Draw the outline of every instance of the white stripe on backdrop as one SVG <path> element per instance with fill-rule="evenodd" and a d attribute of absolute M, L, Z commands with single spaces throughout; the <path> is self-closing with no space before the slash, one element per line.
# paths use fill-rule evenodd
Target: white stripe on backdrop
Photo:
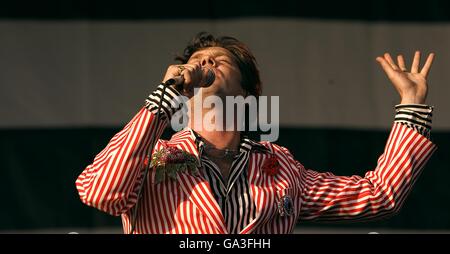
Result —
<path fill-rule="evenodd" d="M 429 103 L 436 107 L 433 129 L 450 130 L 450 118 L 445 116 L 445 110 L 450 108 L 450 72 L 446 70 L 450 64 L 450 24 L 389 23 L 326 21 L 295 19 L 258 19 L 153 21 L 128 22 L 121 21 L 0 21 L 0 127 L 116 126 L 125 123 L 136 113 L 146 97 L 158 85 L 175 52 L 181 52 L 188 40 L 199 31 L 206 30 L 215 34 L 235 36 L 248 44 L 258 59 L 264 83 L 264 95 L 280 95 L 280 124 L 287 126 L 313 126 L 371 128 L 389 128 L 393 119 L 393 106 L 400 100 L 375 61 L 375 57 L 386 51 L 406 54 L 408 60 L 415 49 L 432 50 L 438 55 L 431 73 Z"/>

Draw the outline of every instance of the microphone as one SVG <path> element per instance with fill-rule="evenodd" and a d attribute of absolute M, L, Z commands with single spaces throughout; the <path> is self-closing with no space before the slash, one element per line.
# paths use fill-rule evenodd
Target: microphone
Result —
<path fill-rule="evenodd" d="M 203 76 L 202 78 L 200 87 L 209 87 L 215 80 L 215 75 L 214 71 L 210 68 L 202 68 Z M 165 82 L 165 85 L 174 85 L 178 86 L 184 84 L 184 77 L 183 75 L 179 75 L 170 79 Z"/>
<path fill-rule="evenodd" d="M 206 69 L 206 75 L 203 76 L 203 80 L 202 80 L 204 84 L 200 87 L 208 87 L 212 85 L 212 84 L 215 80 L 215 75 L 214 71 L 210 68 L 203 68 L 203 70 Z"/>

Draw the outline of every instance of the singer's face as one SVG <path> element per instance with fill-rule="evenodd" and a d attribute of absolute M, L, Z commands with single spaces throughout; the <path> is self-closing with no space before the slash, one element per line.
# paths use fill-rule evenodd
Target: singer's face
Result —
<path fill-rule="evenodd" d="M 212 95 L 216 95 L 220 97 L 227 96 L 236 96 L 240 95 L 244 96 L 244 91 L 241 86 L 241 74 L 237 64 L 234 60 L 231 52 L 226 49 L 219 47 L 210 47 L 195 52 L 188 61 L 188 63 L 200 63 L 201 66 L 211 68 L 215 74 L 215 80 L 211 86 L 199 89 L 203 96 Z"/>

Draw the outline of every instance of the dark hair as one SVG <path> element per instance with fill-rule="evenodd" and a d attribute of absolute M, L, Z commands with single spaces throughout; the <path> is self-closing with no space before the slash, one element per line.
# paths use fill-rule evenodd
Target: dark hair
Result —
<path fill-rule="evenodd" d="M 249 95 L 259 96 L 262 92 L 262 86 L 255 58 L 248 47 L 242 42 L 232 37 L 227 36 L 215 37 L 209 33 L 205 32 L 199 32 L 189 43 L 184 50 L 183 55 L 175 57 L 175 60 L 180 60 L 183 64 L 187 62 L 192 55 L 197 51 L 210 47 L 220 47 L 226 49 L 230 52 L 240 71 L 242 79 L 241 82 L 241 86 L 247 93 Z"/>

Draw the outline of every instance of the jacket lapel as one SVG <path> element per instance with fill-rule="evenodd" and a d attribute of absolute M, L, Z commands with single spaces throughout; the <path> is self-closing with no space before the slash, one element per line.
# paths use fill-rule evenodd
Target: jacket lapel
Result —
<path fill-rule="evenodd" d="M 209 185 L 207 181 L 203 178 L 194 176 L 184 173 L 179 174 L 179 182 L 183 191 L 195 205 L 210 221 L 217 229 L 220 234 L 226 234 L 227 230 L 224 219 L 219 206 L 213 195 Z"/>
<path fill-rule="evenodd" d="M 244 234 L 249 234 L 254 232 L 258 228 L 265 223 L 275 214 L 276 210 L 275 203 L 276 205 L 276 197 L 274 189 L 275 187 L 275 177 L 270 176 L 263 172 L 261 169 L 264 162 L 270 155 L 270 153 L 251 153 L 249 161 L 248 174 L 248 178 L 250 189 L 251 194 L 256 207 L 256 217 L 239 233 Z"/>
<path fill-rule="evenodd" d="M 227 234 L 227 228 L 225 225 L 225 221 L 219 205 L 213 195 L 210 185 L 204 178 L 199 175 L 194 175 L 186 173 L 178 174 L 178 181 L 183 191 L 195 205 L 210 221 L 215 227 L 220 234 Z M 192 133 L 188 128 L 184 130 L 176 133 L 168 143 L 168 146 L 173 146 L 186 151 L 196 156 L 198 161 L 198 165 L 200 165 L 199 156 L 196 143 Z"/>

